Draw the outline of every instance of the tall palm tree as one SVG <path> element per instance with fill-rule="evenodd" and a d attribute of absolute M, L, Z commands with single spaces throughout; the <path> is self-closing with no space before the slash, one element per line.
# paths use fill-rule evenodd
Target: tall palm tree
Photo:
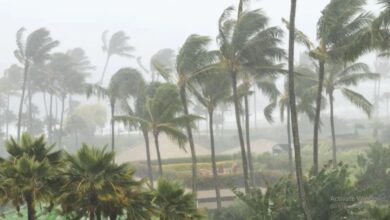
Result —
<path fill-rule="evenodd" d="M 296 177 L 299 195 L 301 205 L 304 215 L 307 220 L 311 220 L 311 214 L 307 202 L 303 182 L 303 177 L 301 157 L 301 151 L 300 144 L 298 123 L 297 116 L 296 102 L 295 97 L 295 80 L 294 65 L 295 33 L 295 26 L 296 8 L 297 0 L 291 0 L 290 20 L 289 29 L 289 38 L 288 61 L 288 76 L 289 100 L 291 116 L 291 120 L 293 137 L 295 157 L 295 163 Z"/>
<path fill-rule="evenodd" d="M 28 81 L 28 75 L 30 66 L 35 63 L 41 63 L 45 61 L 49 56 L 49 52 L 60 43 L 57 41 L 53 41 L 50 36 L 50 32 L 44 28 L 38 29 L 29 34 L 26 40 L 23 39 L 23 35 L 26 29 L 22 28 L 17 31 L 16 37 L 17 49 L 14 54 L 18 60 L 24 67 L 22 91 L 19 108 L 17 128 L 17 140 L 19 141 L 21 129 L 21 124 L 23 108 L 24 99 L 26 88 Z"/>
<path fill-rule="evenodd" d="M 49 64 L 51 70 L 55 76 L 55 82 L 52 83 L 57 84 L 57 92 L 61 102 L 61 108 L 59 130 L 58 145 L 62 148 L 63 123 L 64 119 L 65 107 L 65 99 L 69 96 L 73 94 L 80 94 L 84 92 L 85 88 L 85 80 L 88 75 L 90 70 L 93 69 L 88 59 L 85 55 L 84 51 L 80 48 L 76 48 L 65 53 L 57 53 L 53 54 Z"/>
<path fill-rule="evenodd" d="M 65 214 L 73 211 L 82 212 L 82 217 L 87 213 L 90 220 L 100 219 L 101 214 L 105 213 L 110 215 L 110 219 L 116 219 L 118 213 L 116 209 L 109 205 L 122 205 L 116 201 L 119 198 L 123 198 L 124 193 L 139 187 L 142 182 L 134 180 L 134 170 L 127 162 L 119 165 L 114 162 L 115 152 L 108 152 L 105 148 L 99 149 L 84 144 L 75 155 L 67 154 L 65 159 L 68 164 L 63 174 L 64 179 L 64 183 L 61 189 L 60 203 Z M 121 209 L 127 206 L 124 203 Z"/>
<path fill-rule="evenodd" d="M 366 0 L 331 0 L 322 12 L 322 15 L 317 23 L 317 45 L 308 38 L 303 32 L 296 30 L 295 40 L 307 47 L 310 56 L 318 61 L 319 70 L 318 77 L 318 84 L 316 106 L 316 113 L 314 123 L 313 152 L 313 173 L 315 176 L 318 172 L 318 139 L 320 123 L 320 117 L 322 98 L 323 85 L 325 77 L 325 64 L 330 61 L 345 60 L 345 61 L 357 59 L 366 50 L 357 50 L 356 47 L 355 41 L 360 38 L 362 34 L 367 32 L 368 26 L 370 26 L 372 21 L 372 15 L 364 11 Z M 283 21 L 289 26 L 287 20 Z"/>
<path fill-rule="evenodd" d="M 155 68 L 166 81 L 174 83 L 179 91 L 181 101 L 183 108 L 184 115 L 189 115 L 188 98 L 187 90 L 190 83 L 194 76 L 203 74 L 211 69 L 215 68 L 216 51 L 209 51 L 208 48 L 211 42 L 210 38 L 205 36 L 201 36 L 193 34 L 188 37 L 180 49 L 175 59 L 165 59 L 166 64 L 162 63 L 160 59 L 152 59 L 153 68 Z M 196 153 L 191 126 L 191 122 L 187 120 L 186 129 L 191 155 L 192 163 L 192 188 L 193 192 L 197 192 L 197 164 Z M 171 63 L 170 60 L 175 60 L 175 63 Z M 170 54 L 167 50 L 165 54 Z"/>
<path fill-rule="evenodd" d="M 101 84 L 87 85 L 87 95 L 88 97 L 93 94 L 97 95 L 100 98 L 108 98 L 109 100 L 111 116 L 111 147 L 114 152 L 115 146 L 115 122 L 114 117 L 115 111 L 115 107 L 117 100 L 125 99 L 131 97 L 137 97 L 140 92 L 144 86 L 144 80 L 141 74 L 137 70 L 130 68 L 122 68 L 113 75 L 107 88 L 102 87 Z"/>
<path fill-rule="evenodd" d="M 126 124 L 132 124 L 139 123 L 148 128 L 148 129 L 152 134 L 154 139 L 157 155 L 160 176 L 162 176 L 163 172 L 159 141 L 159 136 L 162 132 L 179 144 L 179 147 L 183 148 L 187 140 L 187 136 L 182 132 L 181 128 L 185 126 L 189 120 L 192 125 L 193 121 L 199 117 L 192 115 L 177 115 L 183 109 L 179 99 L 179 95 L 174 84 L 165 83 L 158 87 L 153 97 L 149 97 L 149 100 L 146 102 L 145 107 L 147 114 L 145 118 L 138 117 L 133 115 L 126 115 L 113 117 L 116 120 L 121 121 Z"/>
<path fill-rule="evenodd" d="M 106 59 L 101 78 L 99 84 L 102 84 L 104 79 L 105 74 L 107 69 L 110 58 L 114 55 L 131 58 L 133 58 L 132 52 L 134 51 L 134 47 L 128 45 L 128 40 L 131 38 L 123 31 L 119 31 L 115 33 L 111 36 L 110 40 L 107 39 L 108 31 L 104 31 L 102 34 L 102 39 L 103 45 L 102 47 L 103 51 L 107 54 Z"/>
<path fill-rule="evenodd" d="M 196 202 L 196 198 L 194 193 L 186 193 L 179 183 L 173 181 L 169 181 L 165 179 L 159 179 L 157 187 L 153 192 L 154 196 L 153 200 L 159 210 L 159 220 L 179 220 L 201 219 L 204 217 L 197 208 Z"/>
<path fill-rule="evenodd" d="M 249 74 L 253 76 L 265 76 L 269 74 L 273 74 L 279 71 L 281 66 L 274 64 L 275 59 L 281 58 L 284 53 L 280 48 L 274 47 L 279 44 L 282 31 L 276 27 L 268 27 L 268 19 L 261 10 L 245 11 L 239 12 L 238 19 L 232 18 L 231 15 L 234 11 L 233 7 L 229 7 L 222 14 L 219 21 L 219 31 L 218 40 L 221 64 L 226 72 L 230 73 L 233 93 L 233 97 L 237 127 L 241 150 L 245 187 L 248 192 L 249 186 L 248 165 L 243 134 L 241 126 L 239 106 L 239 95 L 237 91 L 238 85 L 238 80 L 242 74 Z M 270 46 L 266 47 L 267 41 Z"/>
<path fill-rule="evenodd" d="M 295 75 L 295 91 L 297 106 L 297 113 L 305 114 L 310 120 L 314 120 L 315 110 L 314 102 L 316 97 L 309 88 L 313 87 L 316 81 L 310 79 L 313 75 L 311 71 L 307 71 L 306 67 L 298 66 L 295 71 L 303 75 Z M 279 105 L 280 116 L 282 123 L 285 119 L 285 111 L 287 116 L 286 119 L 287 143 L 289 147 L 288 150 L 290 172 L 292 175 L 294 171 L 293 160 L 293 153 L 291 148 L 292 144 L 291 129 L 291 117 L 289 93 L 288 82 L 288 75 L 285 80 L 284 89 L 277 100 L 277 104 Z"/>
<path fill-rule="evenodd" d="M 340 90 L 344 97 L 357 107 L 361 109 L 370 117 L 373 107 L 371 103 L 362 95 L 352 90 L 348 89 L 348 87 L 353 86 L 357 86 L 360 82 L 369 80 L 373 80 L 379 78 L 380 74 L 370 73 L 369 68 L 366 64 L 362 63 L 355 63 L 348 65 L 337 63 L 330 64 L 326 75 L 324 81 L 324 87 L 327 94 L 329 98 L 330 108 L 330 118 L 332 137 L 332 159 L 333 167 L 337 167 L 336 152 L 337 152 L 335 131 L 334 120 L 334 91 Z"/>
<path fill-rule="evenodd" d="M 51 187 L 54 186 L 53 181 L 58 173 L 61 166 L 61 151 L 52 151 L 54 145 L 48 146 L 43 135 L 36 139 L 25 133 L 22 136 L 19 144 L 12 138 L 6 142 L 6 146 L 9 156 L 4 163 L 4 169 L 2 175 L 9 183 L 8 198 L 18 210 L 23 200 L 27 205 L 28 220 L 32 220 L 36 219 L 35 206 L 36 202 L 40 201 L 49 203 L 54 191 Z"/>
<path fill-rule="evenodd" d="M 193 93 L 208 112 L 209 131 L 210 137 L 211 159 L 214 182 L 216 194 L 217 208 L 220 209 L 221 207 L 221 203 L 217 169 L 215 148 L 214 133 L 214 112 L 218 105 L 224 102 L 226 102 L 231 95 L 231 90 L 229 78 L 226 73 L 218 72 L 210 72 L 212 73 L 200 75 L 196 77 L 196 81 L 195 88 L 191 89 Z"/>

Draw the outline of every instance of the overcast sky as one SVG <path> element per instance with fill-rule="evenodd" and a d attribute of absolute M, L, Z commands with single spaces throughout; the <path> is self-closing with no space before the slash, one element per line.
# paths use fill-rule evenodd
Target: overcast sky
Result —
<path fill-rule="evenodd" d="M 97 79 L 100 74 L 104 61 L 104 55 L 101 49 L 101 34 L 104 30 L 108 30 L 112 33 L 119 30 L 124 30 L 131 38 L 130 44 L 136 47 L 136 56 L 143 56 L 145 64 L 152 54 L 163 48 L 169 48 L 178 49 L 188 35 L 195 33 L 215 37 L 217 33 L 217 22 L 220 15 L 225 8 L 231 5 L 237 5 L 238 0 L 117 0 L 3 0 L 0 5 L 0 26 L 2 30 L 0 45 L 0 70 L 3 70 L 16 61 L 13 55 L 15 48 L 15 33 L 21 27 L 25 27 L 28 32 L 41 27 L 46 27 L 51 31 L 53 38 L 58 40 L 62 43 L 55 51 L 63 51 L 80 46 L 86 51 L 92 62 L 97 68 L 97 72 L 93 78 Z M 330 1 L 326 0 L 299 0 L 298 7 L 297 26 L 313 38 L 315 37 L 315 25 L 321 10 Z M 251 4 L 251 8 L 262 8 L 271 19 L 272 24 L 281 26 L 281 17 L 288 18 L 290 2 L 289 0 L 261 0 Z M 110 75 L 120 67 L 130 65 L 128 60 L 115 57 L 112 61 L 108 74 Z"/>
<path fill-rule="evenodd" d="M 194 33 L 202 35 L 207 35 L 215 39 L 217 32 L 217 21 L 223 10 L 229 6 L 238 4 L 238 0 L 106 0 L 2 0 L 0 4 L 0 26 L 2 30 L 0 38 L 0 72 L 16 62 L 12 52 L 16 49 L 15 38 L 16 31 L 23 26 L 28 32 L 44 26 L 50 30 L 53 38 L 61 42 L 60 46 L 54 50 L 60 52 L 77 47 L 83 48 L 97 69 L 88 80 L 95 83 L 99 78 L 104 64 L 105 55 L 102 51 L 101 33 L 106 29 L 112 33 L 122 29 L 131 37 L 130 44 L 136 48 L 135 55 L 143 57 L 143 62 L 147 65 L 150 57 L 160 49 L 165 48 L 171 48 L 177 50 L 189 35 Z M 316 23 L 323 9 L 330 0 L 298 0 L 297 17 L 297 27 L 310 36 L 310 38 L 315 39 Z M 281 25 L 281 17 L 289 18 L 290 0 L 254 0 L 250 8 L 262 8 L 270 18 L 272 25 Z M 134 61 L 118 57 L 114 57 L 109 65 L 106 80 L 118 69 L 125 66 L 137 67 Z M 373 56 L 367 56 L 363 59 L 371 66 L 373 62 Z M 378 7 L 372 6 L 375 0 L 371 0 L 368 9 L 378 12 Z M 362 85 L 359 90 L 369 89 L 371 85 Z"/>

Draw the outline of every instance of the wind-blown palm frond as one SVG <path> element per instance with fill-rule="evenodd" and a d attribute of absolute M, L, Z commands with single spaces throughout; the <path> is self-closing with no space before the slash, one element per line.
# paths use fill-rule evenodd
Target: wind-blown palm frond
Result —
<path fill-rule="evenodd" d="M 346 88 L 344 88 L 343 90 L 342 88 L 342 93 L 348 100 L 359 108 L 362 109 L 370 118 L 373 107 L 371 103 L 365 98 L 360 94 Z"/>
<path fill-rule="evenodd" d="M 274 118 L 273 118 L 272 114 L 274 111 L 277 105 L 277 102 L 273 102 L 271 103 L 267 106 L 265 107 L 264 111 L 264 115 L 266 119 L 269 123 L 273 123 L 274 122 Z"/>

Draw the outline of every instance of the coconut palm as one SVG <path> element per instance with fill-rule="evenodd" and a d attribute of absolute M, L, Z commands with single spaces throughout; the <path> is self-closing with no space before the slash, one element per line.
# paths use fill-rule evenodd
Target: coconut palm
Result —
<path fill-rule="evenodd" d="M 120 212 L 113 205 L 122 205 L 117 199 L 123 198 L 125 193 L 134 188 L 138 188 L 142 182 L 134 180 L 134 170 L 127 162 L 119 165 L 114 162 L 115 152 L 108 152 L 105 147 L 100 149 L 84 144 L 74 155 L 67 154 L 65 159 L 68 164 L 63 174 L 64 179 L 64 183 L 61 189 L 61 193 L 60 204 L 64 213 L 69 213 L 73 211 L 82 212 L 82 216 L 88 215 L 89 219 L 94 220 L 95 218 L 99 219 L 102 214 L 109 215 L 111 219 L 115 219 Z M 124 205 L 119 209 L 121 210 L 126 206 Z"/>
<path fill-rule="evenodd" d="M 103 44 L 102 49 L 104 50 L 102 51 L 106 53 L 106 59 L 102 74 L 101 79 L 99 84 L 102 84 L 104 79 L 105 74 L 107 69 L 110 58 L 114 55 L 131 58 L 133 58 L 132 52 L 135 51 L 133 47 L 128 45 L 128 40 L 131 38 L 123 31 L 119 31 L 115 33 L 111 36 L 110 40 L 107 39 L 108 31 L 104 31 L 102 34 L 102 40 Z"/>
<path fill-rule="evenodd" d="M 55 76 L 55 82 L 51 82 L 56 84 L 57 89 L 57 93 L 61 101 L 61 109 L 59 127 L 59 132 L 58 143 L 62 148 L 63 123 L 64 119 L 65 107 L 65 99 L 69 96 L 73 94 L 80 94 L 84 92 L 85 88 L 85 80 L 88 75 L 90 70 L 93 68 L 90 63 L 84 52 L 81 48 L 76 48 L 65 53 L 57 53 L 53 54 L 48 65 Z"/>
<path fill-rule="evenodd" d="M 174 84 L 165 83 L 158 87 L 153 97 L 148 97 L 149 100 L 146 102 L 145 107 L 147 113 L 146 118 L 143 118 L 132 115 L 115 116 L 115 120 L 120 121 L 126 124 L 134 124 L 139 123 L 148 128 L 148 131 L 152 133 L 154 139 L 157 155 L 160 176 L 162 176 L 163 172 L 159 141 L 159 135 L 163 133 L 173 140 L 178 143 L 179 147 L 183 148 L 187 140 L 187 136 L 182 132 L 181 128 L 186 125 L 189 120 L 192 126 L 194 120 L 200 118 L 193 115 L 177 115 L 182 110 L 182 106 L 180 102 L 179 95 Z"/>
<path fill-rule="evenodd" d="M 356 41 L 366 32 L 372 21 L 372 14 L 364 12 L 365 0 L 331 0 L 322 12 L 322 15 L 318 21 L 317 26 L 317 45 L 308 38 L 303 32 L 296 30 L 295 40 L 307 47 L 310 56 L 318 61 L 319 70 L 318 77 L 318 84 L 316 106 L 316 113 L 314 123 L 313 152 L 313 172 L 315 176 L 318 172 L 318 137 L 320 124 L 321 100 L 325 75 L 325 63 L 332 61 L 346 60 L 345 61 L 357 59 L 365 50 L 360 50 L 356 49 Z M 283 21 L 289 26 L 287 20 Z"/>
<path fill-rule="evenodd" d="M 4 94 L 6 97 L 6 108 L 4 112 L 3 113 L 6 126 L 5 137 L 8 138 L 9 130 L 9 124 L 16 120 L 17 119 L 14 113 L 11 111 L 10 106 L 11 97 L 17 95 L 21 84 L 21 81 L 23 73 L 23 69 L 17 65 L 15 64 L 14 64 L 4 71 L 4 75 L 0 80 L 0 93 Z"/>
<path fill-rule="evenodd" d="M 226 101 L 231 95 L 231 90 L 230 85 L 229 78 L 226 73 L 216 72 L 217 73 L 210 72 L 212 73 L 200 75 L 196 77 L 196 81 L 195 88 L 192 89 L 192 91 L 195 95 L 200 103 L 202 105 L 206 108 L 208 115 L 211 155 L 212 169 L 215 187 L 216 194 L 217 208 L 220 209 L 221 207 L 220 193 L 218 181 L 218 174 L 217 169 L 214 136 L 214 112 L 218 105 Z"/>
<path fill-rule="evenodd" d="M 55 186 L 55 179 L 61 165 L 61 152 L 52 150 L 55 145 L 48 146 L 43 136 L 36 139 L 25 133 L 22 136 L 19 144 L 12 138 L 6 142 L 6 146 L 9 156 L 4 163 L 4 169 L 2 175 L 9 184 L 7 199 L 13 203 L 18 210 L 23 201 L 27 204 L 27 208 L 28 219 L 32 220 L 36 219 L 35 212 L 35 203 L 40 201 L 48 203 L 51 202 L 51 198 L 55 191 L 50 187 Z"/>
<path fill-rule="evenodd" d="M 21 127 L 21 118 L 23 111 L 23 106 L 25 93 L 28 79 L 28 75 L 29 71 L 31 65 L 35 63 L 41 63 L 47 60 L 50 51 L 60 43 L 57 41 L 53 41 L 50 36 L 50 32 L 44 28 L 38 29 L 29 34 L 26 40 L 23 39 L 23 35 L 26 29 L 22 28 L 17 31 L 16 37 L 17 49 L 14 53 L 18 60 L 24 67 L 23 81 L 21 98 L 19 108 L 17 130 L 17 141 L 20 137 Z"/>
<path fill-rule="evenodd" d="M 203 74 L 211 69 L 215 68 L 216 51 L 209 51 L 208 48 L 211 42 L 210 38 L 205 36 L 201 36 L 193 34 L 188 37 L 180 49 L 175 59 L 152 59 L 153 68 L 157 70 L 162 77 L 169 82 L 174 83 L 179 91 L 181 101 L 183 108 L 184 115 L 189 115 L 188 98 L 187 90 L 190 83 L 194 76 Z M 197 192 L 197 164 L 196 153 L 190 121 L 187 121 L 186 130 L 191 154 L 192 164 L 192 188 L 193 192 Z M 171 54 L 169 50 L 165 50 L 167 55 Z M 172 60 L 175 60 L 175 63 L 171 63 Z"/>
<path fill-rule="evenodd" d="M 186 193 L 184 189 L 178 183 L 173 181 L 169 181 L 165 179 L 159 179 L 157 187 L 153 192 L 154 196 L 153 202 L 155 203 L 159 210 L 159 220 L 182 220 L 201 219 L 204 217 L 197 208 L 196 202 L 196 198 L 194 193 Z"/>
<path fill-rule="evenodd" d="M 371 103 L 362 95 L 356 92 L 349 89 L 348 87 L 353 86 L 357 86 L 360 82 L 369 80 L 373 80 L 379 78 L 380 74 L 370 73 L 369 68 L 366 64 L 362 63 L 355 63 L 348 65 L 338 63 L 334 63 L 329 65 L 327 73 L 324 80 L 324 87 L 327 94 L 329 98 L 330 108 L 330 119 L 332 135 L 332 156 L 333 167 L 337 167 L 336 152 L 337 152 L 335 131 L 334 120 L 334 91 L 340 90 L 344 97 L 357 107 L 362 110 L 370 117 L 373 107 Z"/>
<path fill-rule="evenodd" d="M 115 112 L 115 107 L 117 100 L 124 99 L 131 97 L 136 97 L 144 86 L 144 80 L 141 74 L 137 70 L 130 68 L 122 68 L 113 75 L 107 88 L 105 88 L 98 84 L 92 85 L 87 85 L 87 95 L 88 97 L 93 94 L 97 95 L 100 98 L 107 98 L 109 99 L 111 114 L 111 147 L 114 152 L 115 146 L 115 120 L 113 120 Z"/>
<path fill-rule="evenodd" d="M 238 19 L 232 18 L 231 15 L 234 10 L 231 6 L 222 13 L 219 22 L 219 33 L 218 38 L 219 50 L 221 54 L 220 61 L 225 71 L 230 74 L 232 83 L 233 97 L 237 127 L 241 150 L 243 165 L 243 169 L 245 185 L 246 190 L 249 190 L 249 180 L 247 164 L 247 157 L 241 124 L 239 110 L 239 96 L 237 91 L 238 81 L 242 74 L 249 74 L 253 76 L 260 77 L 279 72 L 281 66 L 274 64 L 275 59 L 283 56 L 283 51 L 275 46 L 279 44 L 282 31 L 276 27 L 268 27 L 268 19 L 261 10 L 245 11 L 239 12 Z M 268 43 L 269 47 L 265 45 Z M 240 2 L 240 5 L 244 3 Z"/>
<path fill-rule="evenodd" d="M 303 183 L 303 178 L 301 152 L 300 144 L 298 123 L 297 114 L 297 110 L 295 92 L 295 80 L 294 63 L 295 37 L 295 24 L 296 10 L 297 0 L 291 0 L 290 14 L 289 35 L 288 61 L 288 78 L 289 104 L 291 115 L 291 121 L 293 138 L 295 157 L 295 163 L 296 177 L 299 196 L 301 205 L 304 215 L 307 220 L 312 220 L 309 208 L 307 204 L 306 196 Z"/>

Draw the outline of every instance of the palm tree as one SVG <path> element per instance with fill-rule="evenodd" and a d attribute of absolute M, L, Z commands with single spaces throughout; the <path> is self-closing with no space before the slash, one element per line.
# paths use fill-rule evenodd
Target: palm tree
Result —
<path fill-rule="evenodd" d="M 48 57 L 51 50 L 59 44 L 58 40 L 54 42 L 50 36 L 50 32 L 44 28 L 38 29 L 29 34 L 26 40 L 23 39 L 23 35 L 25 30 L 26 29 L 22 28 L 17 31 L 16 37 L 17 49 L 14 53 L 18 60 L 24 67 L 23 81 L 21 98 L 19 108 L 17 128 L 17 140 L 19 141 L 21 129 L 21 120 L 23 109 L 24 98 L 28 79 L 28 75 L 30 66 L 34 63 L 41 63 L 45 61 Z"/>
<path fill-rule="evenodd" d="M 27 205 L 28 220 L 33 220 L 36 218 L 35 213 L 35 203 L 39 201 L 50 202 L 50 198 L 54 191 L 51 187 L 54 186 L 53 182 L 61 165 L 61 151 L 52 151 L 54 145 L 48 146 L 43 135 L 36 139 L 25 133 L 22 136 L 19 144 L 12 138 L 6 142 L 7 153 L 10 155 L 4 163 L 4 171 L 2 175 L 9 183 L 8 198 L 16 207 L 18 210 L 23 200 Z"/>
<path fill-rule="evenodd" d="M 330 118 L 332 137 L 332 156 L 333 167 L 337 167 L 336 152 L 337 152 L 335 131 L 334 120 L 334 93 L 336 90 L 340 90 L 346 99 L 356 106 L 361 109 L 370 117 L 373 106 L 364 96 L 347 88 L 350 86 L 357 86 L 360 82 L 368 80 L 373 80 L 379 78 L 380 74 L 370 73 L 369 68 L 366 64 L 362 63 L 356 63 L 348 65 L 338 63 L 334 63 L 329 66 L 326 76 L 324 80 L 324 87 L 327 94 L 329 98 L 330 106 Z"/>
<path fill-rule="evenodd" d="M 0 90 L 6 97 L 6 108 L 3 114 L 4 114 L 4 118 L 6 126 L 6 131 L 5 135 L 6 139 L 8 139 L 9 133 L 9 124 L 16 120 L 16 117 L 10 108 L 11 96 L 16 95 L 17 95 L 21 84 L 21 81 L 23 73 L 23 69 L 17 65 L 15 64 L 14 64 L 4 71 L 4 75 L 0 80 Z"/>
<path fill-rule="evenodd" d="M 311 214 L 307 204 L 307 202 L 304 189 L 303 180 L 302 164 L 300 143 L 296 104 L 295 95 L 295 82 L 294 63 L 295 35 L 295 26 L 296 8 L 297 0 L 291 0 L 290 22 L 289 27 L 289 38 L 288 61 L 288 72 L 289 103 L 291 115 L 291 120 L 293 137 L 295 157 L 295 166 L 298 191 L 302 209 L 305 217 L 307 220 L 311 220 Z"/>
<path fill-rule="evenodd" d="M 214 133 L 214 112 L 218 105 L 222 103 L 227 101 L 231 94 L 230 83 L 227 74 L 220 72 L 206 74 L 200 75 L 196 77 L 197 82 L 195 86 L 192 91 L 200 102 L 208 112 L 210 140 L 211 155 L 212 169 L 215 187 L 216 194 L 217 208 L 220 209 L 221 207 L 220 193 L 218 179 L 218 174 L 217 169 L 215 148 Z"/>
<path fill-rule="evenodd" d="M 61 108 L 59 130 L 58 144 L 62 147 L 63 123 L 64 119 L 65 107 L 65 99 L 72 94 L 78 94 L 82 93 L 85 89 L 85 79 L 88 75 L 90 70 L 93 68 L 90 63 L 84 52 L 81 48 L 76 48 L 65 53 L 56 53 L 52 55 L 49 65 L 51 70 L 55 76 L 55 82 L 52 83 L 57 84 L 57 92 L 61 101 Z"/>
<path fill-rule="evenodd" d="M 310 90 L 306 89 L 313 87 L 316 81 L 311 80 L 313 74 L 306 67 L 298 66 L 296 71 L 302 75 L 295 75 L 295 79 L 296 81 L 295 86 L 295 90 L 297 105 L 297 113 L 305 114 L 310 120 L 314 120 L 315 110 L 314 104 L 315 100 L 315 94 Z M 285 119 L 285 111 L 287 115 L 286 120 L 287 142 L 289 147 L 288 150 L 290 171 L 292 175 L 294 171 L 293 160 L 293 155 L 291 147 L 292 143 L 291 132 L 291 117 L 289 93 L 288 82 L 288 77 L 286 77 L 284 87 L 284 91 L 280 95 L 277 101 L 278 106 L 279 105 L 280 116 L 282 123 Z M 273 102 L 269 105 L 272 106 Z"/>
<path fill-rule="evenodd" d="M 125 99 L 131 97 L 137 97 L 140 92 L 144 86 L 144 80 L 141 74 L 137 70 L 130 68 L 122 68 L 113 75 L 107 88 L 105 88 L 98 84 L 92 85 L 87 85 L 87 94 L 88 98 L 91 94 L 97 95 L 100 99 L 100 97 L 109 99 L 111 114 L 111 147 L 114 152 L 115 146 L 115 122 L 114 117 L 116 101 L 118 100 Z"/>
<path fill-rule="evenodd" d="M 202 74 L 215 67 L 216 52 L 207 50 L 211 42 L 210 37 L 195 35 L 190 35 L 180 49 L 179 52 L 175 58 L 175 64 L 169 62 L 174 59 L 152 59 L 153 68 L 157 70 L 163 78 L 169 82 L 175 83 L 179 92 L 181 101 L 183 108 L 184 115 L 190 115 L 189 113 L 187 91 L 189 85 L 194 76 Z M 196 154 L 191 125 L 190 127 L 191 122 L 187 120 L 186 128 L 185 126 L 189 143 L 191 153 L 192 165 L 192 188 L 193 192 L 197 192 L 197 163 Z M 165 50 L 165 54 L 170 55 L 169 50 Z M 163 60 L 167 64 L 162 63 Z"/>
<path fill-rule="evenodd" d="M 189 120 L 192 125 L 194 120 L 200 118 L 193 115 L 177 115 L 182 109 L 182 105 L 180 104 L 179 95 L 174 84 L 165 83 L 158 87 L 155 93 L 152 97 L 148 97 L 148 101 L 146 102 L 145 107 L 147 113 L 146 118 L 143 118 L 132 115 L 126 115 L 113 117 L 116 120 L 121 121 L 126 124 L 134 124 L 139 123 L 148 128 L 148 131 L 152 132 L 156 149 L 160 176 L 162 176 L 163 172 L 161 156 L 159 144 L 159 136 L 162 132 L 179 144 L 179 147 L 183 148 L 186 141 L 187 141 L 187 137 L 181 130 Z"/>
<path fill-rule="evenodd" d="M 107 54 L 106 59 L 101 78 L 99 84 L 103 84 L 104 76 L 106 72 L 110 58 L 114 55 L 131 58 L 133 58 L 132 52 L 135 51 L 133 47 L 128 45 L 128 40 L 131 38 L 123 31 L 119 31 L 115 33 L 111 36 L 110 40 L 108 41 L 107 37 L 108 31 L 104 31 L 102 34 L 102 40 L 103 44 L 102 48 L 105 53 Z"/>
<path fill-rule="evenodd" d="M 318 43 L 317 47 L 303 32 L 296 30 L 295 39 L 298 43 L 302 43 L 309 51 L 309 55 L 318 61 L 319 70 L 318 77 L 318 84 L 316 106 L 316 113 L 314 123 L 313 152 L 313 173 L 315 176 L 318 172 L 318 139 L 320 123 L 320 114 L 321 110 L 323 85 L 325 77 L 325 65 L 327 62 L 341 60 L 353 60 L 359 57 L 365 50 L 357 50 L 355 42 L 360 38 L 362 34 L 367 32 L 368 27 L 372 21 L 372 15 L 364 11 L 365 0 L 331 0 L 331 1 L 322 12 L 322 15 L 318 21 L 317 26 L 317 39 Z M 283 21 L 289 26 L 287 21 L 283 20 Z"/>
<path fill-rule="evenodd" d="M 185 193 L 185 190 L 181 187 L 179 183 L 173 181 L 169 181 L 165 179 L 159 179 L 157 187 L 153 192 L 154 196 L 153 200 L 159 210 L 159 220 L 179 220 L 202 219 L 203 215 L 198 211 L 196 203 L 196 198 L 194 193 Z"/>
<path fill-rule="evenodd" d="M 219 33 L 218 38 L 219 50 L 221 54 L 220 59 L 221 64 L 226 72 L 230 73 L 233 93 L 233 97 L 237 127 L 241 150 L 245 187 L 248 192 L 249 186 L 248 165 L 243 134 L 241 126 L 238 94 L 237 90 L 240 74 L 249 74 L 258 77 L 266 76 L 272 73 L 276 73 L 280 70 L 280 66 L 274 64 L 274 60 L 283 56 L 283 51 L 275 46 L 279 44 L 282 33 L 280 29 L 276 27 L 267 27 L 268 19 L 261 10 L 245 11 L 239 11 L 238 19 L 230 18 L 234 8 L 229 7 L 222 14 L 219 21 Z M 241 0 L 240 6 L 243 4 Z M 266 46 L 267 42 L 270 46 Z"/>
<path fill-rule="evenodd" d="M 64 183 L 61 189 L 61 196 L 60 201 L 63 213 L 68 213 L 74 211 L 88 214 L 89 219 L 94 220 L 96 217 L 98 220 L 103 213 L 110 215 L 110 219 L 116 219 L 118 211 L 115 207 L 109 207 L 108 203 L 113 206 L 122 204 L 117 202 L 119 198 L 123 198 L 124 194 L 130 190 L 136 189 L 143 183 L 138 181 L 134 180 L 134 170 L 127 162 L 119 165 L 114 162 L 115 152 L 107 152 L 106 148 L 99 149 L 84 144 L 75 155 L 66 154 L 66 160 L 68 164 L 63 174 Z M 127 206 L 124 204 L 120 210 Z"/>

